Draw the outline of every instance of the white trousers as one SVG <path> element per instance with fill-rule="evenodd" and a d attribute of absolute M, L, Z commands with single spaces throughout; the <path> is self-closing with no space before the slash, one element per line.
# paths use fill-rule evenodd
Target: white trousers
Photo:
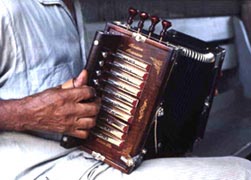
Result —
<path fill-rule="evenodd" d="M 232 157 L 198 158 L 164 158 L 144 161 L 139 168 L 129 175 L 124 174 L 117 170 L 94 160 L 85 152 L 77 150 L 72 151 L 68 154 L 60 158 L 52 160 L 43 164 L 38 164 L 59 154 L 63 154 L 67 151 L 60 146 L 58 142 L 51 141 L 19 133 L 0 133 L 0 180 L 12 180 L 16 179 L 29 180 L 92 180 L 141 180 L 139 179 L 150 180 L 251 180 L 251 162 L 242 158 Z M 37 163 L 36 167 L 29 169 L 31 167 Z"/>

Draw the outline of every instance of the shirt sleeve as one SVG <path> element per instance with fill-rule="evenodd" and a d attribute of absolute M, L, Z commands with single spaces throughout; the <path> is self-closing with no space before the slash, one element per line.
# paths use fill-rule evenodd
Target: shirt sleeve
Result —
<path fill-rule="evenodd" d="M 16 49 L 16 43 L 14 33 L 11 22 L 11 20 L 8 9 L 7 8 L 2 0 L 0 0 L 0 88 L 1 88 L 15 68 L 14 66 L 15 64 Z"/>

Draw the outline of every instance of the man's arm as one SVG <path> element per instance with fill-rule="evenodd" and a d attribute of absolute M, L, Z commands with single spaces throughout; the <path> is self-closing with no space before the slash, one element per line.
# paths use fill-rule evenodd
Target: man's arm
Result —
<path fill-rule="evenodd" d="M 68 134 L 80 138 L 86 138 L 88 134 L 88 130 L 94 126 L 95 126 L 95 119 L 99 110 L 100 100 L 98 99 L 91 102 L 85 101 L 95 97 L 95 92 L 93 88 L 83 85 L 87 75 L 85 71 L 83 71 L 74 83 L 75 88 L 69 87 L 69 85 L 62 88 L 60 87 L 48 89 L 40 93 L 17 100 L 0 100 L 0 130 L 13 130 L 17 131 L 32 130 L 48 131 Z"/>

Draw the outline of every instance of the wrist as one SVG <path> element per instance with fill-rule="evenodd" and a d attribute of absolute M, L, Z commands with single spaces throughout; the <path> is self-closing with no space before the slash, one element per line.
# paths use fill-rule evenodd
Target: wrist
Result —
<path fill-rule="evenodd" d="M 27 111 L 25 110 L 26 102 L 25 98 L 21 99 L 15 100 L 0 100 L 0 112 L 1 116 L 0 119 L 0 129 L 3 130 L 18 131 L 22 131 L 26 130 L 25 127 L 26 119 L 27 115 Z"/>

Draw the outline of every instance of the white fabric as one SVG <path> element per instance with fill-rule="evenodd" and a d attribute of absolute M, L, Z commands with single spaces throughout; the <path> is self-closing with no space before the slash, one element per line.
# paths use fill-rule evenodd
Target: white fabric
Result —
<path fill-rule="evenodd" d="M 84 42 L 83 19 L 80 5 L 78 0 L 73 1 L 75 6 L 77 23 L 72 17 L 62 0 L 0 0 L 0 99 L 8 99 L 19 98 L 39 92 L 50 87 L 54 87 L 64 82 L 73 77 L 77 76 L 84 67 L 86 63 L 84 47 Z"/>
<path fill-rule="evenodd" d="M 33 170 L 21 179 L 24 180 L 31 180 L 39 176 L 38 180 L 80 180 L 82 175 L 82 180 L 96 179 L 97 180 L 136 180 L 140 179 L 151 180 L 228 180 L 251 180 L 251 163 L 248 161 L 240 158 L 234 157 L 202 158 L 164 158 L 144 161 L 139 168 L 129 175 L 124 174 L 113 168 L 108 168 L 107 164 L 100 165 L 96 168 L 89 168 L 98 162 L 91 159 L 85 159 L 90 156 L 82 151 L 76 150 L 66 156 L 51 162 Z M 13 180 L 21 172 L 25 169 L 39 162 L 66 151 L 66 150 L 59 146 L 58 142 L 54 142 L 23 134 L 17 133 L 2 133 L 0 137 L 0 159 L 1 179 L 6 180 Z M 46 169 L 49 169 L 47 173 L 43 174 Z M 102 173 L 98 175 L 101 171 Z"/>
<path fill-rule="evenodd" d="M 78 75 L 86 64 L 84 41 L 83 17 L 79 0 L 73 0 L 76 14 L 76 22 L 62 0 L 0 0 L 0 99 L 18 99 L 42 91 L 51 87 L 57 86 Z M 58 135 L 54 134 L 39 133 L 43 136 L 53 139 L 60 139 Z"/>

